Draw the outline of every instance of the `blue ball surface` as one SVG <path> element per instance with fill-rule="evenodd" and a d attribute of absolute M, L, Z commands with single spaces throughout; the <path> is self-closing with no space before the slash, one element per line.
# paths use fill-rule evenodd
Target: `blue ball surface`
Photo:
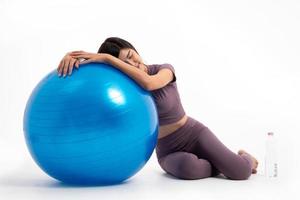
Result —
<path fill-rule="evenodd" d="M 58 76 L 56 69 L 42 79 L 34 89 L 26 105 L 23 121 L 23 128 L 27 146 L 33 158 L 43 171 L 52 177 L 63 182 L 73 184 L 95 184 L 104 185 L 120 183 L 137 173 L 148 161 L 155 147 L 158 134 L 158 118 L 155 104 L 150 93 L 142 88 L 128 76 L 112 66 L 100 63 L 90 63 L 82 66 L 73 72 L 72 76 L 63 78 Z"/>

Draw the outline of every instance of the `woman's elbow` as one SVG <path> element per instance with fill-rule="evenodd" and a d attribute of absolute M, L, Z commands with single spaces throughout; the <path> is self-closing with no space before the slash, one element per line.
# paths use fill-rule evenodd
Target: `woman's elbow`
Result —
<path fill-rule="evenodd" d="M 153 87 L 151 83 L 147 83 L 147 82 L 143 85 L 145 86 L 142 86 L 145 90 L 150 91 L 154 90 L 153 89 Z"/>

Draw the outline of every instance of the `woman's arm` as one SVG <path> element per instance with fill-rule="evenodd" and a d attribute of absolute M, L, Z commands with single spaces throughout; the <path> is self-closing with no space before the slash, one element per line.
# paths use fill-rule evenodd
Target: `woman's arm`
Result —
<path fill-rule="evenodd" d="M 109 54 L 105 54 L 106 56 L 106 60 L 105 58 L 106 63 L 113 65 L 116 68 L 120 70 L 129 76 L 133 79 L 142 87 L 146 90 L 150 89 L 149 88 L 149 84 L 150 75 L 149 75 L 145 72 L 137 68 L 132 66 L 121 60 Z"/>
<path fill-rule="evenodd" d="M 119 59 L 109 54 L 104 54 L 107 55 L 105 61 L 108 63 L 114 66 L 122 71 L 128 75 L 132 78 L 145 89 L 149 91 L 156 90 L 161 88 L 165 86 L 170 82 L 173 80 L 173 72 L 169 69 L 160 69 L 158 73 L 154 75 L 150 75 L 143 71 L 134 67 Z"/>
<path fill-rule="evenodd" d="M 113 66 L 126 74 L 136 81 L 138 84 L 146 90 L 148 90 L 148 88 L 150 77 L 147 73 L 134 67 L 119 59 L 109 54 L 99 53 L 89 53 L 81 51 L 75 51 L 70 54 L 73 58 L 78 59 L 82 58 L 86 60 L 83 61 L 79 64 L 84 64 L 92 62 L 102 62 L 107 63 Z"/>
<path fill-rule="evenodd" d="M 84 61 L 80 62 L 80 64 L 84 64 L 92 62 L 102 62 L 110 64 L 123 72 L 129 76 L 133 79 L 142 87 L 146 90 L 150 91 L 158 89 L 163 87 L 173 80 L 173 72 L 169 69 L 161 69 L 158 73 L 154 75 L 150 75 L 143 71 L 134 67 L 119 59 L 109 54 L 97 53 L 89 53 L 82 51 L 74 51 L 69 54 L 75 59 L 85 59 Z M 63 70 L 65 74 L 68 71 L 64 70 Z M 61 67 L 64 68 L 66 67 Z"/>

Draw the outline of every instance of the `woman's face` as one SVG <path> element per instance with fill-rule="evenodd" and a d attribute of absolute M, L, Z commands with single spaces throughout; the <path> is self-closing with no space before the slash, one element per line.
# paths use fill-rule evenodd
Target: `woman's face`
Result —
<path fill-rule="evenodd" d="M 143 69 L 143 65 L 142 67 L 143 62 L 141 58 L 137 53 L 135 50 L 128 48 L 124 49 L 122 49 L 119 54 L 119 59 L 120 59 L 125 62 L 137 68 L 142 69 Z"/>

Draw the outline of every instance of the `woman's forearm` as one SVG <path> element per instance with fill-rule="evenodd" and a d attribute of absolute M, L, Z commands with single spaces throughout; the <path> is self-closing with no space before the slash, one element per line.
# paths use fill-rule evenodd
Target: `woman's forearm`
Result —
<path fill-rule="evenodd" d="M 126 74 L 139 84 L 142 87 L 146 90 L 149 90 L 150 76 L 145 72 L 141 70 L 140 70 L 133 66 L 109 54 L 101 53 L 90 53 L 82 51 L 74 51 L 70 54 L 73 58 L 80 59 L 85 59 L 84 61 L 80 62 L 80 64 L 84 64 L 92 62 L 104 62 L 110 64 L 121 71 Z"/>
<path fill-rule="evenodd" d="M 112 65 L 126 74 L 136 81 L 138 84 L 146 90 L 148 90 L 149 81 L 150 77 L 147 73 L 132 66 L 115 57 L 108 54 L 106 54 L 106 57 L 105 62 Z"/>

